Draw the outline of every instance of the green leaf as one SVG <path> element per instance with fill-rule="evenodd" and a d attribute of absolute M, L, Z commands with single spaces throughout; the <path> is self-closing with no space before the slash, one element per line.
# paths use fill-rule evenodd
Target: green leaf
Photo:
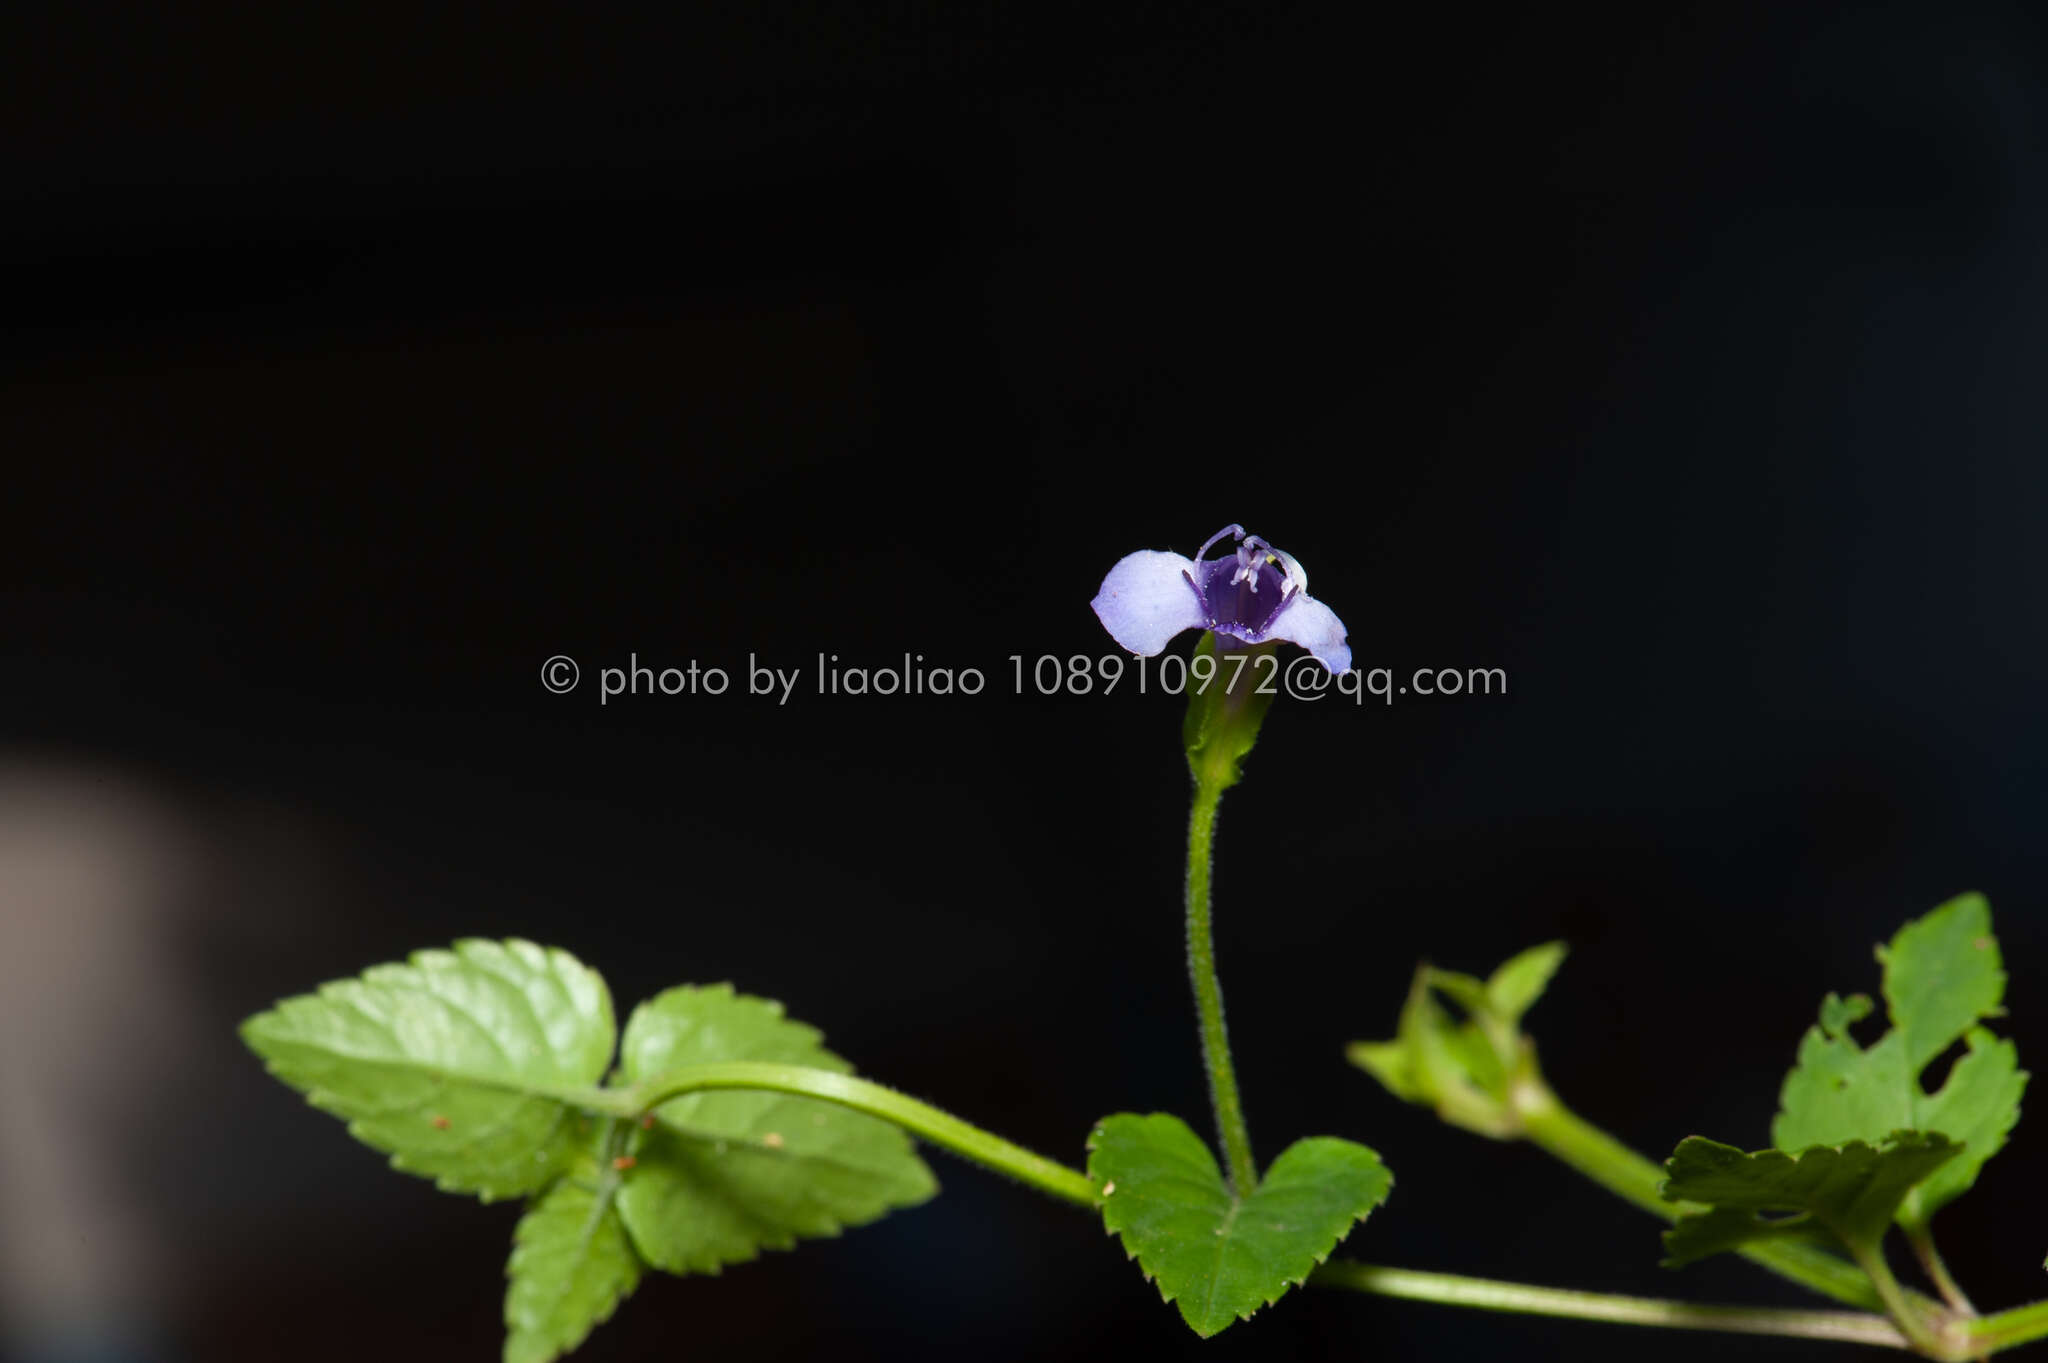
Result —
<path fill-rule="evenodd" d="M 1208 1337 L 1274 1301 L 1326 1259 L 1342 1238 L 1388 1195 L 1392 1176 L 1371 1149 L 1335 1138 L 1305 1138 L 1286 1148 L 1248 1198 L 1233 1197 L 1211 1152 L 1186 1124 L 1173 1116 L 1120 1114 L 1103 1120 L 1089 1138 L 1089 1175 L 1103 1190 L 1104 1223 L 1199 1336 Z"/>
<path fill-rule="evenodd" d="M 515 1231 L 515 1246 L 506 1271 L 510 1279 L 504 1308 L 507 1331 L 502 1363 L 546 1363 L 576 1348 L 637 1286 L 644 1270 L 615 1205 L 616 1176 L 609 1176 L 589 1182 L 573 1177 L 562 1178 L 524 1214 Z"/>
<path fill-rule="evenodd" d="M 1943 1134 L 1899 1131 L 1875 1147 L 1858 1139 L 1838 1147 L 1815 1146 L 1794 1157 L 1776 1149 L 1747 1154 L 1737 1148 L 1695 1136 L 1682 1141 L 1666 1166 L 1669 1176 L 1661 1192 L 1666 1201 L 1706 1203 L 1710 1211 L 1682 1217 L 1664 1237 L 1668 1266 L 1676 1267 L 1762 1239 L 1789 1236 L 1833 1237 L 1856 1254 L 1873 1252 L 1907 1194 L 1962 1151 Z"/>
<path fill-rule="evenodd" d="M 1492 1011 L 1492 1001 L 1487 982 L 1468 974 L 1426 966 L 1421 972 L 1430 987 L 1459 1005 L 1470 1016 Z"/>
<path fill-rule="evenodd" d="M 1782 1088 L 1772 1141 L 1784 1151 L 1854 1140 L 1874 1141 L 1899 1129 L 1943 1132 L 1966 1149 L 1911 1195 L 1899 1210 L 1901 1224 L 1916 1226 L 1972 1186 L 1983 1163 L 2000 1149 L 2015 1122 L 2028 1076 L 2019 1069 L 2014 1045 L 1975 1024 L 2000 1013 L 2005 977 L 1986 902 L 1975 894 L 1958 897 L 1903 928 L 1879 954 L 1891 1029 L 1867 1050 L 1858 1046 L 1849 1029 L 1872 1010 L 1868 998 L 1827 996 L 1819 1025 L 1809 1030 Z M 1969 1048 L 1950 1068 L 1941 1088 L 1930 1095 L 1922 1085 L 1922 1072 L 1960 1038 Z"/>
<path fill-rule="evenodd" d="M 584 1141 L 582 1122 L 557 1095 L 597 1083 L 611 1058 L 615 1033 L 611 1001 L 601 977 L 565 953 L 517 940 L 498 942 L 471 939 L 367 970 L 359 978 L 332 982 L 245 1021 L 240 1034 L 274 1074 L 344 1120 L 353 1136 L 390 1155 L 393 1167 L 433 1178 L 445 1190 L 475 1193 L 488 1200 L 539 1191 L 559 1174 Z"/>
<path fill-rule="evenodd" d="M 1486 983 L 1487 996 L 1492 1010 L 1510 1025 L 1516 1025 L 1529 1008 L 1539 1000 L 1567 954 L 1567 946 L 1562 942 L 1553 941 L 1524 950 L 1499 967 Z"/>
<path fill-rule="evenodd" d="M 653 1127 L 633 1132 L 629 1149 L 633 1162 L 619 1194 L 619 1209 L 636 1246 L 649 1263 L 675 1273 L 718 1272 L 723 1265 L 755 1259 L 762 1249 L 791 1249 L 799 1237 L 829 1236 L 931 1198 L 938 1186 L 905 1133 L 887 1122 L 814 1099 L 751 1091 L 696 1091 L 657 1107 Z M 718 986 L 673 988 L 639 1006 L 628 1023 L 621 1049 L 622 1066 L 629 1082 L 692 1065 L 729 1061 L 781 1062 L 850 1073 L 852 1066 L 823 1047 L 818 1031 L 784 1017 L 781 1004 Z"/>

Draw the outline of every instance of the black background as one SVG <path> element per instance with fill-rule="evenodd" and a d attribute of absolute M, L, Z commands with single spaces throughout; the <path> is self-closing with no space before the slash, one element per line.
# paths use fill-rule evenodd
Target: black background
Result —
<path fill-rule="evenodd" d="M 2040 15 L 2026 5 L 1605 9 L 895 5 L 694 7 L 657 22 L 498 11 L 70 7 L 12 21 L 0 87 L 1 447 L 6 453 L 5 743 L 21 768 L 140 793 L 205 849 L 205 876 L 165 920 L 153 967 L 188 982 L 199 1042 L 156 1065 L 143 1017 L 109 1034 L 136 1059 L 106 1170 L 163 1250 L 143 1318 L 164 1360 L 495 1357 L 503 1250 L 514 1219 L 393 1174 L 239 1051 L 233 1023 L 279 996 L 461 934 L 524 935 L 566 946 L 605 972 L 622 1007 L 672 982 L 723 980 L 784 999 L 866 1072 L 1070 1162 L 1103 1113 L 1172 1110 L 1208 1130 L 1179 936 L 1185 777 L 1170 698 L 1013 695 L 1010 655 L 1112 654 L 1086 603 L 1121 553 L 1195 544 L 1234 519 L 1296 553 L 1367 667 L 1503 667 L 1506 697 L 1280 704 L 1221 824 L 1218 943 L 1254 1139 L 1268 1159 L 1296 1134 L 1347 1134 L 1381 1150 L 1399 1181 L 1346 1251 L 1369 1260 L 1601 1289 L 1797 1305 L 1799 1293 L 1734 1260 L 1661 1271 L 1654 1223 L 1523 1146 L 1495 1146 L 1396 1103 L 1341 1060 L 1345 1040 L 1388 1034 L 1416 959 L 1476 970 L 1551 936 L 1575 953 L 1531 1025 L 1565 1098 L 1652 1155 L 1691 1132 L 1764 1145 L 1780 1076 L 1823 991 L 1875 988 L 1871 944 L 1959 889 L 1989 894 L 2006 948 L 2022 1057 L 2046 1044 L 2042 728 L 2048 181 Z M 1727 1343 L 1306 1292 L 1202 1345 L 1086 1217 L 938 1155 L 945 1195 L 922 1209 L 706 1280 L 651 1280 L 579 1357 L 1029 1357 L 1114 1348 L 1205 1357 L 1726 1357 Z M 1983 1304 L 2038 1296 L 2047 1233 L 2039 1126 L 2030 1125 L 1940 1225 L 1951 1264 Z M 602 667 L 747 666 L 805 667 L 794 698 L 597 696 Z M 890 666 L 905 653 L 988 676 L 981 697 L 820 698 L 814 658 Z M 582 665 L 571 695 L 538 685 L 552 654 Z M 1744 1352 L 1785 1359 L 1835 1347 L 1760 1340 Z"/>

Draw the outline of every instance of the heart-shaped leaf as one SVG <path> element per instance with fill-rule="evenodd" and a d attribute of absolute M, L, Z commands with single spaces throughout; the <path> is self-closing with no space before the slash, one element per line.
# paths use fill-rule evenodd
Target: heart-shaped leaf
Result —
<path fill-rule="evenodd" d="M 1103 1194 L 1103 1221 L 1196 1333 L 1207 1338 L 1277 1299 L 1324 1261 L 1354 1225 L 1385 1199 L 1393 1179 L 1374 1151 L 1351 1142 L 1325 1137 L 1303 1139 L 1286 1148 L 1248 1198 L 1233 1196 L 1211 1151 L 1184 1122 L 1168 1114 L 1120 1114 L 1104 1119 L 1090 1136 L 1088 1169 Z"/>

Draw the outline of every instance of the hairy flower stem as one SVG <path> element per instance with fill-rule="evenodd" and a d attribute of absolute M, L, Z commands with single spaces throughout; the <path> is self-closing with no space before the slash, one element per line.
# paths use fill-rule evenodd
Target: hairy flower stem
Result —
<path fill-rule="evenodd" d="M 1201 1044 L 1217 1127 L 1226 1157 L 1230 1186 L 1239 1199 L 1250 1195 L 1257 1186 L 1257 1173 L 1227 1037 L 1220 983 L 1215 963 L 1211 908 L 1212 851 L 1218 806 L 1229 776 L 1206 765 L 1197 771 L 1189 825 L 1186 883 L 1186 922 L 1189 968 L 1196 1001 Z"/>

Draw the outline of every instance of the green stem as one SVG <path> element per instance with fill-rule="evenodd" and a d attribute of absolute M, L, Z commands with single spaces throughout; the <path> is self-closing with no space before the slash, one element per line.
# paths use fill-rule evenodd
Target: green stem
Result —
<path fill-rule="evenodd" d="M 1928 1325 L 1926 1316 L 1915 1302 L 1909 1299 L 1885 1260 L 1881 1244 L 1863 1245 L 1851 1243 L 1849 1247 L 1852 1255 L 1876 1289 L 1888 1314 L 1906 1335 L 1916 1350 L 1931 1357 L 1947 1357 L 1947 1353 Z"/>
<path fill-rule="evenodd" d="M 1965 1323 L 1961 1331 L 1972 1352 L 1993 1352 L 2031 1342 L 2048 1336 L 2048 1301 L 2039 1301 L 2024 1306 L 1982 1317 Z"/>
<path fill-rule="evenodd" d="M 1665 1170 L 1570 1111 L 1540 1079 L 1526 1081 L 1516 1092 L 1516 1105 L 1526 1137 L 1550 1154 L 1629 1203 L 1669 1223 L 1699 1207 L 1662 1199 Z M 1794 1241 L 1776 1241 L 1745 1247 L 1737 1252 L 1764 1268 L 1834 1300 L 1866 1310 L 1882 1309 L 1887 1305 L 1864 1271 L 1818 1246 Z"/>
<path fill-rule="evenodd" d="M 578 1106 L 635 1120 L 669 1099 L 695 1091 L 721 1089 L 764 1090 L 815 1098 L 883 1119 L 932 1144 L 1058 1198 L 1091 1208 L 1100 1202 L 1095 1187 L 1084 1174 L 988 1133 L 943 1111 L 884 1086 L 832 1071 L 768 1062 L 724 1062 L 689 1067 L 645 1079 L 622 1088 L 591 1090 L 577 1098 Z"/>
<path fill-rule="evenodd" d="M 1907 1349 L 1908 1339 L 1885 1317 L 1867 1313 L 1697 1305 L 1676 1301 L 1541 1287 L 1517 1283 L 1333 1260 L 1314 1272 L 1308 1281 L 1317 1285 L 1349 1289 L 1387 1297 L 1485 1310 L 1650 1326 L 1821 1339 Z"/>
<path fill-rule="evenodd" d="M 1948 1269 L 1933 1239 L 1930 1227 L 1922 1221 L 1904 1224 L 1906 1239 L 1929 1279 L 1949 1306 L 1965 1316 L 1977 1316 L 1976 1309 Z"/>
<path fill-rule="evenodd" d="M 1232 1189 L 1239 1199 L 1250 1195 L 1257 1185 L 1257 1173 L 1227 1037 L 1220 983 L 1215 963 L 1211 908 L 1211 880 L 1214 832 L 1220 799 L 1229 779 L 1222 771 L 1198 770 L 1189 824 L 1186 882 L 1186 919 L 1189 968 L 1196 1000 L 1201 1042 L 1217 1128 L 1225 1152 Z"/>
<path fill-rule="evenodd" d="M 1678 1219 L 1680 1205 L 1665 1201 L 1660 1192 L 1666 1176 L 1664 1169 L 1569 1110 L 1541 1080 L 1526 1084 L 1517 1094 L 1516 1106 L 1524 1134 L 1536 1145 L 1594 1182 L 1642 1210 L 1667 1222 Z"/>

